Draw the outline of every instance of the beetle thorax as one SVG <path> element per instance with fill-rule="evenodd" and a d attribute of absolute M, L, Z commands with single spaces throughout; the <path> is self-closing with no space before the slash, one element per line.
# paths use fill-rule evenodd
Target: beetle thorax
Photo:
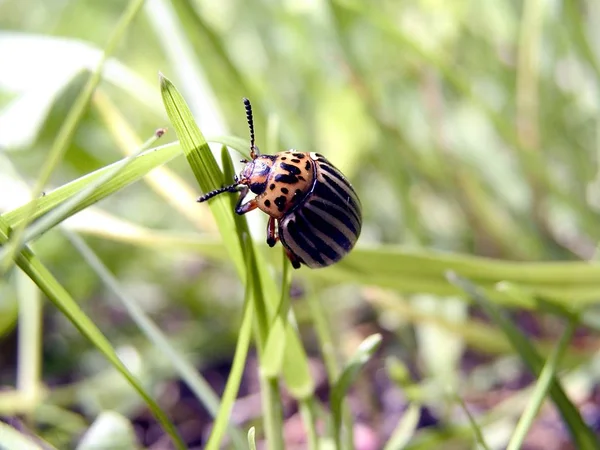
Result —
<path fill-rule="evenodd" d="M 261 155 L 252 161 L 248 162 L 243 169 L 240 176 L 241 182 L 248 185 L 251 191 L 256 194 L 260 194 L 265 191 L 267 184 L 267 180 L 273 164 L 273 160 L 266 155 Z"/>

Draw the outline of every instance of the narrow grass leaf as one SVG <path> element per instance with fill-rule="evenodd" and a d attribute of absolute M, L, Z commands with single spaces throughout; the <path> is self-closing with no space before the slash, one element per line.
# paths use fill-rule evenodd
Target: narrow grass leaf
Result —
<path fill-rule="evenodd" d="M 252 301 L 252 280 L 249 279 L 246 285 L 242 322 L 240 329 L 232 364 L 222 398 L 220 407 L 214 423 L 213 428 L 206 447 L 207 450 L 216 450 L 220 448 L 222 438 L 225 430 L 229 423 L 230 417 L 240 385 L 252 336 L 252 327 L 254 320 L 254 305 Z M 251 262 L 249 257 L 246 261 L 247 265 L 246 274 L 251 274 L 250 266 Z"/>
<path fill-rule="evenodd" d="M 576 261 L 558 262 L 512 262 L 463 254 L 414 250 L 386 245 L 367 248 L 357 248 L 341 262 L 323 271 L 298 271 L 297 275 L 317 283 L 330 284 L 341 283 L 364 284 L 397 290 L 406 293 L 429 293 L 442 296 L 453 295 L 468 297 L 463 290 L 448 282 L 444 274 L 447 270 L 473 274 L 468 278 L 477 282 L 488 298 L 498 304 L 529 309 L 533 307 L 547 310 L 550 305 L 568 312 L 596 303 L 600 293 L 600 264 Z M 134 239 L 132 243 L 151 248 L 169 246 L 172 250 L 197 251 L 209 257 L 223 261 L 226 257 L 225 246 L 217 241 L 198 236 L 146 230 L 139 239 Z M 261 271 L 261 280 L 268 298 L 278 298 L 273 278 L 268 271 Z M 520 296 L 497 288 L 500 282 L 508 282 L 519 285 Z M 266 261 L 276 261 L 267 245 L 262 245 L 267 257 Z M 106 234 L 107 238 L 123 241 L 129 239 L 116 234 Z M 268 311 L 275 310 L 276 304 L 267 303 Z M 263 252 L 258 252 L 259 264 L 267 263 L 261 258 Z M 545 298 L 550 302 L 538 302 L 534 298 Z"/>
<path fill-rule="evenodd" d="M 178 144 L 168 144 L 157 148 L 149 150 L 136 158 L 107 182 L 98 187 L 92 194 L 70 211 L 71 215 L 103 199 L 140 179 L 153 169 L 171 160 L 181 152 Z M 22 225 L 27 217 L 35 219 L 47 213 L 69 198 L 75 195 L 122 164 L 122 160 L 88 174 L 62 186 L 43 196 L 32 201 L 1 216 L 10 228 Z M 28 216 L 30 210 L 34 211 Z"/>
<path fill-rule="evenodd" d="M 507 450 L 517 450 L 522 448 L 528 433 L 537 415 L 545 401 L 553 380 L 555 379 L 559 369 L 558 365 L 563 356 L 568 349 L 568 345 L 571 340 L 577 324 L 575 321 L 570 321 L 567 325 L 558 343 L 542 369 L 533 392 L 526 408 L 520 418 L 509 442 L 507 446 Z"/>
<path fill-rule="evenodd" d="M 222 236 L 223 241 L 241 280 L 252 280 L 252 296 L 256 320 L 256 342 L 261 359 L 268 334 L 269 316 L 267 302 L 268 297 L 271 309 L 275 309 L 276 295 L 266 297 L 264 293 L 276 291 L 273 281 L 269 275 L 264 264 L 257 264 L 257 256 L 250 238 L 246 221 L 242 217 L 234 216 L 231 206 L 232 198 L 228 199 L 224 196 L 218 196 L 208 201 Z M 203 192 L 207 192 L 220 187 L 223 182 L 223 176 L 213 156 L 184 99 L 172 83 L 161 74 L 160 79 L 161 92 L 166 111 L 176 131 L 186 158 Z M 281 401 L 277 383 L 260 375 L 265 426 L 269 448 L 277 449 L 283 447 Z M 250 260 L 250 273 L 246 273 L 245 260 Z M 222 151 L 223 159 L 227 153 Z M 263 279 L 266 286 L 263 290 Z"/>
<path fill-rule="evenodd" d="M 84 336 L 92 343 L 123 376 L 139 394 L 143 399 L 178 449 L 184 449 L 185 445 L 179 436 L 174 426 L 159 406 L 145 390 L 140 382 L 126 367 L 120 360 L 111 344 L 63 287 L 52 275 L 29 248 L 25 247 L 21 252 L 17 254 L 15 260 L 17 264 L 32 280 L 40 289 L 80 332 Z M 6 235 L 0 230 L 0 237 L 7 239 Z"/>
<path fill-rule="evenodd" d="M 198 372 L 196 368 L 170 343 L 168 339 L 160 329 L 147 315 L 136 300 L 127 295 L 116 279 L 89 246 L 76 234 L 64 229 L 64 234 L 112 292 L 122 303 L 133 320 L 147 337 L 170 361 L 183 380 L 198 399 L 214 418 L 222 408 L 218 397 L 209 384 Z M 237 449 L 243 447 L 243 436 L 240 430 L 231 425 L 228 430 Z M 232 374 L 236 373 L 232 367 Z"/>
<path fill-rule="evenodd" d="M 259 309 L 256 316 L 267 318 L 265 324 L 265 340 L 272 334 L 281 337 L 281 342 L 274 338 L 269 342 L 258 344 L 260 350 L 265 345 L 264 351 L 261 350 L 261 376 L 273 380 L 276 375 L 282 372 L 285 383 L 291 395 L 298 399 L 306 399 L 314 393 L 314 382 L 311 376 L 307 356 L 297 331 L 288 321 L 289 301 L 289 295 L 291 283 L 291 270 L 285 252 L 281 252 L 283 259 L 283 271 L 282 284 L 278 303 L 276 303 L 276 289 L 272 274 L 267 270 L 267 265 L 261 257 L 261 253 L 256 251 L 253 245 L 245 250 L 253 253 L 254 261 L 253 269 L 259 281 L 254 285 L 261 288 L 255 291 L 255 307 Z M 222 161 L 225 179 L 233 179 L 233 169 L 231 158 L 227 150 L 222 148 Z M 241 229 L 243 235 L 250 235 L 247 221 L 239 215 L 234 215 L 234 220 L 239 234 Z M 233 211 L 236 199 L 231 196 L 231 210 Z M 266 364 L 266 371 L 262 366 Z"/>
<path fill-rule="evenodd" d="M 299 401 L 299 410 L 302 417 L 306 432 L 308 448 L 310 450 L 315 450 L 319 449 L 319 439 L 316 425 L 317 421 L 317 417 L 314 410 L 314 398 L 307 398 L 309 399 Z"/>
<path fill-rule="evenodd" d="M 291 395 L 298 400 L 307 400 L 314 394 L 315 386 L 314 381 L 311 374 L 307 356 L 299 335 L 296 329 L 288 324 L 286 328 L 286 346 L 283 364 L 283 375 L 286 386 Z"/>
<path fill-rule="evenodd" d="M 418 403 L 412 402 L 404 412 L 401 419 L 388 440 L 385 445 L 384 450 L 400 450 L 405 447 L 415 433 L 421 416 L 421 410 L 422 406 Z"/>
<path fill-rule="evenodd" d="M 42 399 L 43 395 L 42 389 L 41 370 L 43 349 L 43 305 L 39 289 L 20 269 L 15 275 L 16 286 L 19 303 L 18 348 L 17 380 L 16 387 L 22 398 L 20 404 L 22 413 L 30 415 Z"/>
<path fill-rule="evenodd" d="M 339 449 L 341 437 L 341 429 L 343 407 L 344 399 L 359 373 L 364 366 L 374 355 L 381 343 L 383 337 L 379 334 L 375 334 L 368 337 L 361 343 L 353 356 L 344 368 L 336 383 L 332 387 L 330 395 L 330 406 L 332 413 L 335 439 Z"/>
<path fill-rule="evenodd" d="M 274 320 L 270 327 L 265 350 L 264 358 L 261 365 L 261 369 L 265 376 L 273 378 L 278 377 L 281 372 L 286 346 L 286 327 L 289 326 L 288 321 L 289 303 L 290 301 L 289 294 L 291 283 L 291 277 L 290 264 L 286 256 L 285 251 L 282 251 L 283 259 L 283 273 L 280 300 Z"/>
<path fill-rule="evenodd" d="M 34 224 L 26 229 L 23 238 L 23 242 L 26 243 L 38 237 L 73 214 L 99 187 L 107 183 L 121 172 L 131 163 L 144 151 L 160 138 L 165 132 L 164 128 L 156 131 L 154 136 L 150 138 L 135 152 L 121 161 L 115 166 L 81 190 L 47 214 Z"/>
<path fill-rule="evenodd" d="M 252 450 L 256 450 L 255 433 L 255 427 L 251 427 L 248 432 L 248 441 L 249 449 Z"/>
<path fill-rule="evenodd" d="M 465 414 L 467 418 L 474 435 L 475 441 L 483 450 L 491 450 L 489 446 L 487 445 L 480 427 L 475 419 L 468 409 L 462 398 L 455 392 L 451 390 L 450 394 L 452 398 L 461 408 Z"/>
<path fill-rule="evenodd" d="M 202 191 L 207 192 L 221 187 L 223 183 L 223 176 L 204 137 L 195 122 L 192 114 L 184 99 L 171 82 L 161 74 L 160 79 L 161 92 L 165 108 L 179 138 L 181 147 Z M 224 244 L 240 276 L 244 279 L 245 267 L 231 210 L 228 208 L 229 203 L 224 196 L 218 196 L 208 201 L 221 233 Z"/>
<path fill-rule="evenodd" d="M 516 351 L 524 362 L 535 375 L 539 376 L 543 367 L 543 361 L 527 337 L 523 335 L 508 317 L 505 312 L 492 302 L 472 283 L 450 271 L 448 275 L 449 280 L 465 291 L 504 332 Z M 553 377 L 549 391 L 552 399 L 559 411 L 577 447 L 584 450 L 600 448 L 600 442 L 593 432 L 585 423 L 578 409 L 568 398 L 558 380 Z"/>

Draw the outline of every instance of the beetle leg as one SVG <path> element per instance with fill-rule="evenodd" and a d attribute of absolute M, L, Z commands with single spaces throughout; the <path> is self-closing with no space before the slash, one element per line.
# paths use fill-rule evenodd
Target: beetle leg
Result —
<path fill-rule="evenodd" d="M 279 239 L 277 235 L 275 218 L 271 217 L 270 216 L 268 221 L 267 228 L 267 244 L 271 247 L 273 247 Z"/>
<path fill-rule="evenodd" d="M 235 208 L 235 212 L 239 215 L 245 214 L 257 208 L 258 204 L 255 198 L 245 204 L 241 204 L 248 193 L 249 187 L 244 185 L 240 190 L 240 195 L 237 203 Z"/>
<path fill-rule="evenodd" d="M 286 248 L 285 250 L 288 258 L 290 261 L 294 269 L 299 269 L 301 266 L 301 262 L 300 258 L 293 254 L 292 254 L 290 250 Z"/>

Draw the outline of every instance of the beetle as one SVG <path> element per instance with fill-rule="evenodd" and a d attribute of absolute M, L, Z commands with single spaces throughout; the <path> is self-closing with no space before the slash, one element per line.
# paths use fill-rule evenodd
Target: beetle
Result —
<path fill-rule="evenodd" d="M 267 243 L 271 248 L 280 240 L 293 267 L 297 270 L 303 264 L 311 268 L 325 267 L 337 262 L 352 250 L 360 234 L 362 222 L 361 204 L 356 191 L 341 172 L 319 153 L 290 150 L 271 155 L 262 155 L 256 145 L 252 109 L 250 100 L 243 98 L 250 134 L 250 160 L 241 160 L 245 164 L 239 176 L 235 176 L 233 184 L 209 192 L 198 198 L 197 202 L 204 202 L 224 192 L 240 192 L 235 209 L 236 214 L 243 215 L 257 208 L 269 215 L 267 227 Z M 249 191 L 256 194 L 255 198 L 243 203 Z"/>

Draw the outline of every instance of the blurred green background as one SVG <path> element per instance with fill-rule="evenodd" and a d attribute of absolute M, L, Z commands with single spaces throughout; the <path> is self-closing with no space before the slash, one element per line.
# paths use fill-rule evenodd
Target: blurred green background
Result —
<path fill-rule="evenodd" d="M 459 396 L 478 422 L 489 448 L 505 448 L 535 381 L 502 326 L 488 320 L 463 289 L 446 281 L 445 270 L 453 270 L 485 289 L 492 305 L 511 306 L 510 317 L 545 357 L 558 340 L 569 316 L 576 330 L 559 368 L 568 374 L 564 387 L 594 434 L 600 423 L 596 387 L 598 368 L 595 304 L 600 296 L 600 266 L 594 263 L 600 232 L 600 180 L 598 176 L 600 64 L 600 3 L 594 1 L 358 0 L 266 1 L 148 0 L 126 28 L 56 168 L 42 188 L 45 193 L 125 157 L 162 126 L 170 129 L 158 145 L 177 140 L 161 101 L 158 71 L 170 78 L 187 101 L 218 160 L 223 135 L 249 139 L 241 97 L 252 99 L 258 144 L 264 154 L 293 148 L 325 154 L 352 182 L 362 199 L 364 223 L 357 249 L 338 266 L 316 271 L 304 268 L 293 273 L 291 301 L 324 408 L 329 390 L 315 320 L 323 320 L 342 366 L 366 336 L 381 332 L 384 342 L 348 394 L 356 448 L 384 448 L 400 422 L 408 427 L 406 448 L 477 448 Z M 210 432 L 210 415 L 187 388 L 161 350 L 148 341 L 127 312 L 65 236 L 63 229 L 80 234 L 114 275 L 119 284 L 158 325 L 182 355 L 221 393 L 228 375 L 241 322 L 245 285 L 236 275 L 208 206 L 194 201 L 201 192 L 182 156 L 47 231 L 30 247 L 109 340 L 114 349 L 169 414 L 189 447 L 201 448 Z M 128 3 L 124 1 L 0 0 L 0 212 L 9 213 L 27 202 L 68 115 L 97 64 Z M 117 411 L 133 425 L 139 445 L 170 449 L 168 441 L 135 392 L 56 308 L 44 301 L 41 315 L 26 319 L 23 311 L 38 311 L 39 291 L 21 271 L 5 271 L 0 290 L 0 415 L 13 429 L 42 438 L 58 448 L 74 448 L 102 412 Z M 575 448 L 553 407 L 543 407 L 521 448 L 538 449 Z M 232 420 L 243 430 L 260 425 L 256 358 L 251 351 Z M 295 405 L 284 393 L 285 441 L 288 448 L 307 448 Z M 263 245 L 266 216 L 257 211 L 247 216 L 256 242 Z M 273 277 L 280 281 L 281 252 L 260 247 Z M 419 404 L 417 421 L 403 422 L 408 404 Z M 321 303 L 318 313 L 306 301 L 311 295 Z"/>

